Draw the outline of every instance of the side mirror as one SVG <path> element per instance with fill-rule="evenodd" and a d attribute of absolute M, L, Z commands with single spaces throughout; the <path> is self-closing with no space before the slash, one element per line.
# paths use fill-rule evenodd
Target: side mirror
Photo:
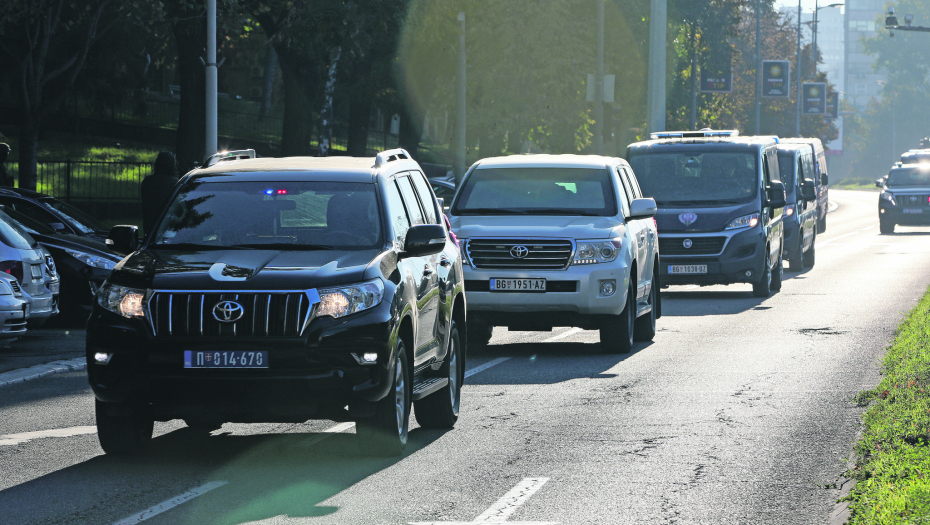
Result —
<path fill-rule="evenodd" d="M 883 188 L 883 179 L 879 178 L 881 179 L 876 179 L 875 183 L 874 183 L 877 188 Z"/>
<path fill-rule="evenodd" d="M 802 200 L 809 202 L 818 200 L 817 199 L 816 191 L 813 179 L 805 179 L 801 189 Z"/>
<path fill-rule="evenodd" d="M 111 229 L 105 242 L 108 247 L 119 253 L 128 254 L 136 251 L 139 243 L 138 236 L 138 227 L 133 225 L 117 225 Z"/>
<path fill-rule="evenodd" d="M 634 199 L 630 205 L 630 214 L 627 218 L 632 220 L 641 219 L 646 219 L 654 217 L 657 211 L 657 206 L 655 200 L 652 198 L 641 198 L 639 199 Z"/>
<path fill-rule="evenodd" d="M 821 184 L 824 186 L 828 186 L 829 184 L 829 178 L 827 174 L 823 174 L 821 177 Z"/>
<path fill-rule="evenodd" d="M 782 208 L 787 205 L 784 184 L 779 181 L 773 181 L 767 189 L 767 206 L 774 208 Z"/>
<path fill-rule="evenodd" d="M 430 224 L 414 225 L 408 229 L 404 245 L 404 251 L 401 257 L 421 256 L 437 254 L 443 250 L 447 239 L 445 230 L 442 225 Z"/>

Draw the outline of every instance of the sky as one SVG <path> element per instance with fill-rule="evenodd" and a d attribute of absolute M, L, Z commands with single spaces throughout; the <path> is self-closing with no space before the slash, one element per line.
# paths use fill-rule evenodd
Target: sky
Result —
<path fill-rule="evenodd" d="M 798 0 L 776 0 L 775 4 L 776 8 L 780 7 L 785 6 L 792 8 L 796 10 L 798 5 Z M 815 0 L 802 0 L 802 9 L 805 11 L 812 11 L 815 6 Z M 820 0 L 820 5 L 826 5 L 833 3 L 838 0 Z"/>

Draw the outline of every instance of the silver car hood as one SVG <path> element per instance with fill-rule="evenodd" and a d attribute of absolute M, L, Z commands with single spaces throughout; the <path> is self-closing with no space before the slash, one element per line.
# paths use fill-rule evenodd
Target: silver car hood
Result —
<path fill-rule="evenodd" d="M 454 233 L 460 238 L 484 237 L 507 238 L 560 238 L 591 239 L 610 238 L 624 235 L 625 224 L 615 217 L 565 216 L 509 215 L 507 216 L 450 216 L 450 222 Z"/>

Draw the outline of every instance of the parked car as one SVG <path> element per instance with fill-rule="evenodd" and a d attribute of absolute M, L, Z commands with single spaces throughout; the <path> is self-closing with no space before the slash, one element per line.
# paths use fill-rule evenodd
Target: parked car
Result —
<path fill-rule="evenodd" d="M 0 271 L 0 341 L 5 343 L 15 339 L 26 333 L 30 304 L 28 298 L 24 295 L 19 282 L 11 275 Z"/>
<path fill-rule="evenodd" d="M 182 178 L 153 228 L 139 247 L 135 226 L 116 226 L 110 240 L 130 254 L 114 270 L 99 292 L 87 325 L 88 377 L 95 397 L 99 443 L 108 454 L 140 453 L 152 437 L 153 421 L 183 419 L 196 430 L 209 431 L 226 422 L 301 422 L 311 418 L 355 421 L 362 448 L 374 453 L 399 454 L 406 446 L 412 401 L 419 426 L 451 428 L 457 420 L 464 371 L 465 299 L 460 255 L 443 224 L 441 212 L 418 164 L 402 149 L 380 152 L 375 159 L 342 157 L 236 159 L 193 171 Z"/>
<path fill-rule="evenodd" d="M 115 265 L 122 259 L 122 255 L 113 252 L 105 243 L 88 236 L 81 236 L 56 230 L 43 223 L 12 209 L 0 205 L 0 209 L 14 220 L 45 248 L 49 251 L 62 281 L 60 309 L 75 314 L 85 314 L 90 311 L 96 292 L 110 274 Z"/>
<path fill-rule="evenodd" d="M 0 205 L 16 211 L 46 225 L 56 231 L 92 238 L 102 242 L 106 240 L 108 228 L 96 219 L 64 201 L 36 192 L 20 188 L 0 187 Z"/>
<path fill-rule="evenodd" d="M 0 270 L 14 277 L 20 284 L 25 296 L 30 303 L 28 324 L 32 328 L 37 328 L 53 316 L 58 314 L 58 306 L 59 280 L 48 252 L 17 223 L 5 213 L 0 212 Z"/>
<path fill-rule="evenodd" d="M 466 292 L 468 296 L 469 345 L 480 346 L 488 344 L 493 326 L 506 326 L 513 330 L 548 331 L 558 325 L 600 330 L 601 349 L 608 353 L 629 352 L 635 341 L 654 338 L 660 303 L 656 271 L 659 255 L 654 217 L 655 201 L 643 197 L 632 171 L 624 159 L 595 156 L 561 155 L 519 155 L 481 159 L 468 170 L 449 212 L 451 225 L 463 248 Z"/>
<path fill-rule="evenodd" d="M 814 176 L 812 149 L 803 144 L 779 144 L 777 147 L 780 178 L 785 187 L 786 195 L 786 205 L 784 209 L 784 259 L 788 262 L 790 271 L 799 271 L 803 268 L 812 268 L 815 263 L 815 243 L 817 232 L 816 224 L 818 211 L 815 184 L 811 177 Z"/>
<path fill-rule="evenodd" d="M 893 233 L 896 225 L 923 226 L 930 226 L 930 164 L 904 164 L 894 166 L 885 180 L 876 181 L 876 185 L 882 189 L 878 202 L 879 221 L 881 234 L 888 234 Z"/>
<path fill-rule="evenodd" d="M 826 221 L 829 205 L 829 198 L 828 189 L 829 183 L 828 168 L 825 151 L 820 138 L 802 138 L 794 137 L 779 140 L 781 143 L 790 144 L 804 144 L 810 147 L 814 158 L 814 176 L 811 177 L 815 184 L 815 189 L 817 196 L 817 233 L 824 233 L 826 229 Z"/>
<path fill-rule="evenodd" d="M 660 279 L 663 285 L 680 284 L 712 285 L 717 284 L 752 283 L 754 296 L 765 297 L 781 288 L 783 269 L 783 209 L 786 205 L 784 185 L 778 180 L 779 172 L 776 143 L 773 137 L 739 137 L 737 132 L 724 130 L 654 132 L 651 140 L 631 144 L 628 149 L 628 158 L 646 195 L 654 196 L 658 206 L 659 245 L 662 253 Z"/>
<path fill-rule="evenodd" d="M 448 207 L 451 203 L 457 189 L 455 181 L 447 178 L 433 178 L 428 180 L 432 189 L 437 198 L 443 199 L 445 207 Z"/>

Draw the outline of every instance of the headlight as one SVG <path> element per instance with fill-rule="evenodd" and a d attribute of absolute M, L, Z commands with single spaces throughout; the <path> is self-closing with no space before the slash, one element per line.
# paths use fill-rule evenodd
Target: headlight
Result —
<path fill-rule="evenodd" d="M 615 260 L 622 246 L 622 240 L 618 238 L 609 240 L 577 240 L 575 255 L 571 265 L 589 264 L 610 262 Z"/>
<path fill-rule="evenodd" d="M 97 292 L 97 302 L 103 308 L 128 318 L 137 317 L 144 317 L 144 312 L 143 303 L 145 291 L 140 289 L 129 288 L 105 282 L 103 286 Z"/>
<path fill-rule="evenodd" d="M 111 270 L 114 268 L 117 262 L 101 256 L 97 256 L 82 252 L 67 249 L 64 251 L 86 265 L 96 268 Z"/>
<path fill-rule="evenodd" d="M 794 215 L 796 211 L 796 205 L 786 205 L 784 209 L 784 214 L 786 217 L 790 217 Z"/>
<path fill-rule="evenodd" d="M 893 193 L 885 192 L 880 193 L 880 198 L 885 200 L 889 202 L 892 206 L 896 205 L 896 204 Z"/>
<path fill-rule="evenodd" d="M 380 303 L 383 297 L 384 288 L 380 278 L 370 281 L 354 285 L 322 289 L 318 290 L 321 302 L 317 312 L 317 316 L 329 316 L 338 318 L 375 307 Z"/>
<path fill-rule="evenodd" d="M 727 229 L 745 228 L 747 227 L 751 228 L 756 226 L 759 222 L 759 214 L 756 213 L 737 218 L 730 221 L 726 228 Z"/>

